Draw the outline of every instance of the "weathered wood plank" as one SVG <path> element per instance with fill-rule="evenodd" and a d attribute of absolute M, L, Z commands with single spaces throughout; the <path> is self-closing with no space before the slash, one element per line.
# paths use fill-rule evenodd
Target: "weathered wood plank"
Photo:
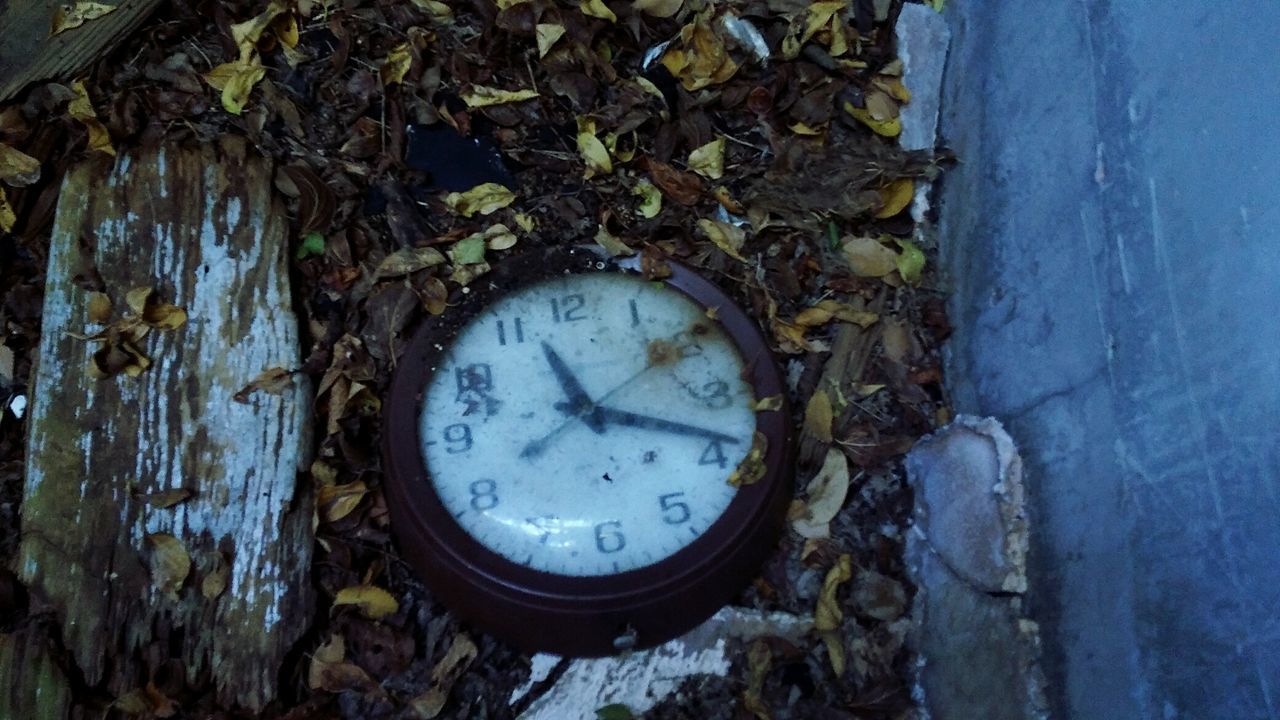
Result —
<path fill-rule="evenodd" d="M 69 683 L 63 671 L 54 661 L 48 637 L 37 624 L 31 624 L 12 634 L 0 634 L 0 669 L 4 669 L 3 681 L 5 685 L 0 692 L 0 718 L 28 718 L 34 720 L 64 720 L 70 716 L 72 701 Z"/>
<path fill-rule="evenodd" d="M 298 366 L 300 352 L 296 319 L 291 310 L 286 263 L 287 218 L 272 193 L 270 164 L 249 154 L 242 142 L 227 139 L 219 149 L 141 151 L 122 157 L 112 169 L 95 162 L 72 169 L 63 185 L 51 244 L 41 343 L 32 397 L 18 570 L 35 595 L 52 604 L 63 623 L 63 640 L 89 684 L 119 694 L 141 686 L 164 659 L 179 657 L 193 686 L 211 677 L 223 702 L 257 710 L 274 696 L 280 660 L 309 623 L 312 497 L 296 475 L 308 458 L 309 389 L 295 385 L 280 396 L 255 393 L 242 405 L 232 396 L 266 368 Z M 186 309 L 190 320 L 176 331 L 150 331 L 142 348 L 154 364 L 139 376 L 93 380 L 85 372 L 96 345 L 72 337 L 99 329 L 88 321 L 87 260 L 94 263 L 119 316 L 129 288 L 153 285 L 164 299 Z M 173 534 L 191 556 L 190 574 L 172 595 L 157 587 L 148 569 L 158 533 Z M 181 488 L 192 490 L 195 496 L 170 508 L 153 507 L 147 495 Z M 225 590 L 210 600 L 201 586 L 227 562 Z"/>
<path fill-rule="evenodd" d="M 159 0 L 108 0 L 104 4 L 117 5 L 116 11 L 50 38 L 51 21 L 60 0 L 0 0 L 0 32 L 4 32 L 0 44 L 0 102 L 10 99 L 30 83 L 48 79 L 69 79 L 130 34 L 160 4 Z"/>

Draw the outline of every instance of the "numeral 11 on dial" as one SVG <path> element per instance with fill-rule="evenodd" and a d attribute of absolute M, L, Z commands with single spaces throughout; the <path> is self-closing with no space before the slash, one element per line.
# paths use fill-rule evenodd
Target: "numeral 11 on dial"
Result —
<path fill-rule="evenodd" d="M 516 318 L 512 321 L 514 332 L 514 343 L 524 343 L 524 337 L 521 318 Z M 507 336 L 505 320 L 498 320 L 496 324 L 499 342 L 500 345 L 507 346 Z"/>

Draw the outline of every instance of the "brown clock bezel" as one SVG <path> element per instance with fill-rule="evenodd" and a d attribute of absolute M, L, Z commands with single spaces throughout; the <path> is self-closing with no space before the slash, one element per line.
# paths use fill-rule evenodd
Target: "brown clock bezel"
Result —
<path fill-rule="evenodd" d="M 482 309 L 501 296 L 534 283 L 573 272 L 638 272 L 635 258 L 619 262 L 582 247 L 529 253 L 503 262 L 473 284 L 465 300 L 442 315 L 427 319 L 416 331 L 398 365 L 384 413 L 382 435 L 388 505 L 403 557 L 425 578 L 431 591 L 460 617 L 522 649 L 576 656 L 605 656 L 624 649 L 654 646 L 693 628 L 733 598 L 755 576 L 780 535 L 792 479 L 793 447 L 786 387 L 771 350 L 755 323 L 718 287 L 682 265 L 670 263 L 672 275 L 662 281 L 706 308 L 716 308 L 715 319 L 742 355 L 756 398 L 782 396 L 780 409 L 757 412 L 757 428 L 768 440 L 763 478 L 739 489 L 720 518 L 692 543 L 658 563 L 609 576 L 576 577 L 551 574 L 514 563 L 484 547 L 458 524 L 435 494 L 420 448 L 419 416 L 432 373 L 456 335 Z"/>

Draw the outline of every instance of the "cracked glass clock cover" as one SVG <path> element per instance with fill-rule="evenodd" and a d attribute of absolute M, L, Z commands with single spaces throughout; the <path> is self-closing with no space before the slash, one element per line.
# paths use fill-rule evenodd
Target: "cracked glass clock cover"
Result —
<path fill-rule="evenodd" d="M 432 374 L 418 421 L 422 455 L 437 496 L 463 529 L 481 544 L 512 562 L 549 573 L 585 577 L 615 574 L 660 562 L 694 541 L 723 514 L 738 489 L 725 481 L 749 451 L 756 422 L 753 393 L 738 350 L 704 308 L 681 293 L 635 276 L 613 273 L 570 274 L 523 287 L 483 309 L 458 333 Z"/>

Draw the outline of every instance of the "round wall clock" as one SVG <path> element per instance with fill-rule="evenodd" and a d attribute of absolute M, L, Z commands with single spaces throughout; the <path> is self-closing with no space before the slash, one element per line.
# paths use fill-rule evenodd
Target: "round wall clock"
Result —
<path fill-rule="evenodd" d="M 755 574 L 778 538 L 790 493 L 792 450 L 787 404 L 756 411 L 757 399 L 786 396 L 781 373 L 755 323 L 713 284 L 679 264 L 661 282 L 643 279 L 634 258 L 619 263 L 583 247 L 532 254 L 504 262 L 472 286 L 462 303 L 419 327 L 398 365 L 386 410 L 383 435 L 389 505 L 403 554 L 425 578 L 431 590 L 459 616 L 523 649 L 593 657 L 658 644 L 695 626 L 732 598 Z"/>

